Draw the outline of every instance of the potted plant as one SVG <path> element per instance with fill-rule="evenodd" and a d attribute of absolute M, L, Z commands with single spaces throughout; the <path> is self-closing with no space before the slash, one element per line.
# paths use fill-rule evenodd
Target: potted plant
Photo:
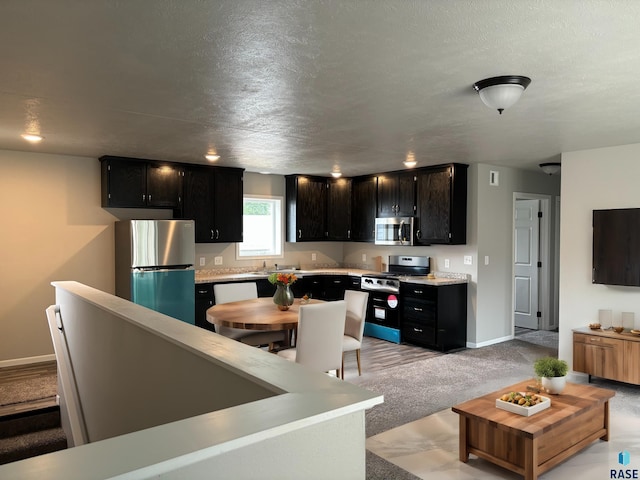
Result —
<path fill-rule="evenodd" d="M 535 373 L 541 380 L 542 387 L 549 393 L 554 394 L 560 394 L 566 385 L 566 376 L 568 372 L 568 365 L 566 361 L 553 357 L 544 357 L 537 359 L 534 363 L 534 369 Z"/>

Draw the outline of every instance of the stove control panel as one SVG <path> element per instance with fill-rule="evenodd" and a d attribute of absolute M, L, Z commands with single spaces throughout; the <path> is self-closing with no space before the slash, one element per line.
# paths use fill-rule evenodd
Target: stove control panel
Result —
<path fill-rule="evenodd" d="M 395 293 L 399 291 L 400 284 L 399 280 L 395 279 L 386 278 L 366 277 L 362 277 L 361 282 L 361 289 L 364 290 L 382 291 L 393 292 Z"/>

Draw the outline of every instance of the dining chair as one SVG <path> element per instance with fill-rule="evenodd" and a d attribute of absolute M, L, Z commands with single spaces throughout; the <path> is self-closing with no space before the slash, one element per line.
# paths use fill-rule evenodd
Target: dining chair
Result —
<path fill-rule="evenodd" d="M 280 342 L 284 343 L 287 332 L 283 331 L 258 331 L 220 326 L 216 325 L 215 328 L 216 333 L 252 346 L 256 346 L 269 345 L 269 350 L 273 352 L 276 343 Z M 242 283 L 214 284 L 214 298 L 216 304 L 221 304 L 258 298 L 257 289 L 257 284 L 253 282 Z"/>
<path fill-rule="evenodd" d="M 355 351 L 359 376 L 361 376 L 361 349 L 367 309 L 369 293 L 360 291 L 346 290 L 344 299 L 347 306 L 346 318 L 342 350 L 341 378 L 344 379 L 344 358 L 345 352 Z"/>
<path fill-rule="evenodd" d="M 306 366 L 314 370 L 322 372 L 336 371 L 336 377 L 340 378 L 342 347 L 347 306 L 344 300 L 304 305 L 299 306 L 299 316 L 296 343 L 296 347 L 279 351 L 278 355 L 289 360 Z"/>

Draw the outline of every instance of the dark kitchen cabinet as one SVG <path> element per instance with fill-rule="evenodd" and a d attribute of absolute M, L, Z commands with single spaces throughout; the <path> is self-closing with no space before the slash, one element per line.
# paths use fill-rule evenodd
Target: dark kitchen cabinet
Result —
<path fill-rule="evenodd" d="M 214 305 L 213 294 L 213 283 L 203 283 L 201 284 L 196 284 L 195 289 L 195 325 L 210 331 L 215 331 L 214 325 L 210 323 L 206 320 L 206 310 Z"/>
<path fill-rule="evenodd" d="M 363 242 L 373 242 L 375 238 L 375 222 L 377 206 L 377 176 L 371 176 L 369 177 L 357 177 L 352 180 L 352 201 L 351 240 Z"/>
<path fill-rule="evenodd" d="M 171 208 L 176 209 L 181 207 L 182 175 L 182 169 L 174 164 L 122 157 L 104 156 L 100 158 L 101 166 L 102 207 L 140 208 Z"/>
<path fill-rule="evenodd" d="M 243 218 L 243 169 L 187 165 L 184 172 L 184 198 L 181 216 L 186 219 L 192 219 L 195 223 L 195 238 L 197 243 L 234 242 L 242 242 Z"/>
<path fill-rule="evenodd" d="M 327 240 L 346 241 L 351 239 L 351 200 L 352 180 L 348 178 L 342 178 L 334 179 L 327 179 Z"/>
<path fill-rule="evenodd" d="M 377 217 L 400 217 L 413 216 L 415 213 L 416 178 L 414 172 L 404 173 L 396 173 L 392 172 L 379 175 L 377 189 Z"/>
<path fill-rule="evenodd" d="M 290 175 L 286 177 L 286 207 L 287 211 L 286 228 L 286 238 L 288 242 L 321 241 L 326 240 L 327 194 L 327 187 L 326 178 L 309 176 Z"/>
<path fill-rule="evenodd" d="M 400 290 L 402 301 L 401 337 L 403 342 L 414 344 L 443 351 L 466 347 L 467 313 L 467 283 L 436 286 L 401 282 Z"/>
<path fill-rule="evenodd" d="M 422 169 L 417 172 L 417 208 L 416 212 L 417 224 L 414 228 L 415 234 L 414 245 L 446 244 L 466 244 L 467 165 L 457 164 L 452 164 L 431 168 Z"/>

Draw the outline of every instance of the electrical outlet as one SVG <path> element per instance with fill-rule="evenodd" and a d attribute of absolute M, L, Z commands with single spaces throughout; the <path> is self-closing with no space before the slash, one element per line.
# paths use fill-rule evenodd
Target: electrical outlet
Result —
<path fill-rule="evenodd" d="M 489 265 L 489 257 L 488 255 L 484 257 L 484 263 L 485 265 Z"/>
<path fill-rule="evenodd" d="M 466 256 L 464 256 L 464 264 L 467 265 L 472 265 L 472 256 L 468 255 Z"/>
<path fill-rule="evenodd" d="M 449 259 L 445 259 L 444 262 L 444 268 L 450 268 L 450 261 Z"/>
<path fill-rule="evenodd" d="M 311 259 L 312 261 L 316 261 L 317 259 L 317 255 L 316 253 L 312 253 L 311 255 Z"/>
<path fill-rule="evenodd" d="M 199 265 L 201 266 L 205 266 L 205 257 L 200 257 L 199 260 Z"/>
<path fill-rule="evenodd" d="M 362 255 L 362 262 L 366 262 L 367 260 L 367 256 L 364 252 Z"/>
<path fill-rule="evenodd" d="M 218 256 L 214 257 L 214 264 L 217 265 L 222 265 L 223 263 L 223 257 L 221 256 Z"/>

